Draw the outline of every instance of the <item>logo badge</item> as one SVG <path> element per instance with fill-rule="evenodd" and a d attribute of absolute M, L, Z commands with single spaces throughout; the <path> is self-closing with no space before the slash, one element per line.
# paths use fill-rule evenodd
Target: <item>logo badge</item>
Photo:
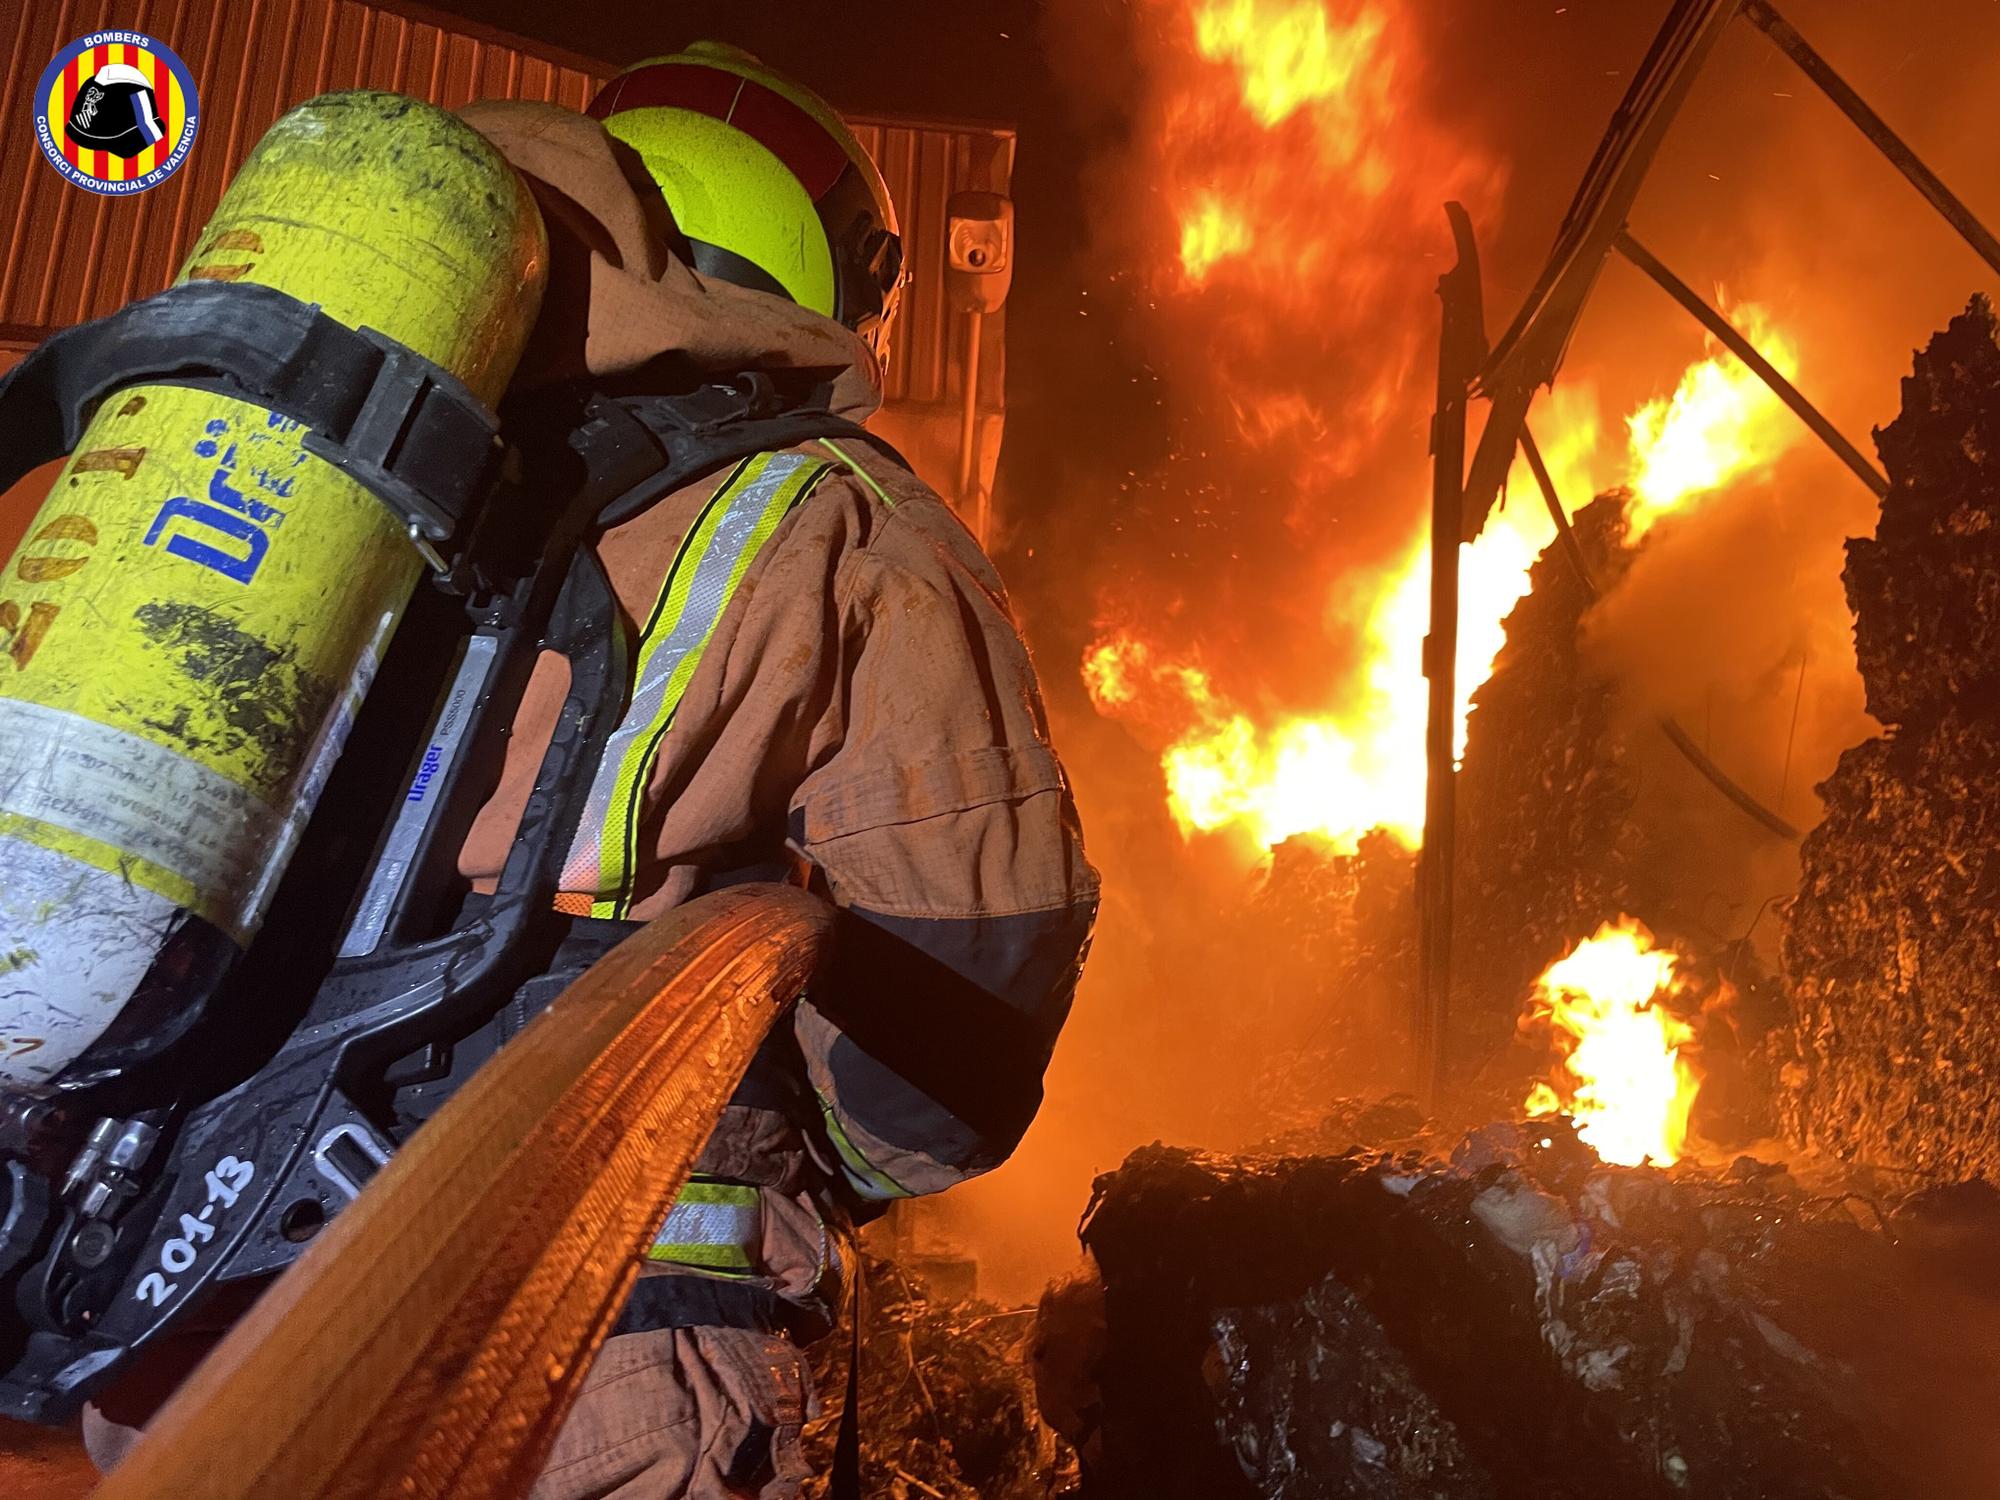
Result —
<path fill-rule="evenodd" d="M 171 49 L 141 32 L 105 31 L 83 37 L 65 48 L 44 70 L 35 100 L 36 131 L 42 151 L 58 172 L 74 185 L 101 194 L 125 196 L 163 183 L 184 164 L 197 132 L 198 100 L 193 74 Z"/>

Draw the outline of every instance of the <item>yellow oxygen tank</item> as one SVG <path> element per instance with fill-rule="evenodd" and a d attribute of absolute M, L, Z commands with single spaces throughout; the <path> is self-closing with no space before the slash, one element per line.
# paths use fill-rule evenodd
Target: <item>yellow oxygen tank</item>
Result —
<path fill-rule="evenodd" d="M 424 564 L 395 516 L 360 484 L 304 450 L 302 427 L 252 404 L 182 387 L 138 385 L 107 396 L 0 578 L 0 1087 L 39 1093 L 77 1081 L 172 1009 L 174 984 L 231 962 L 256 928 Z M 314 304 L 346 326 L 375 328 L 449 370 L 490 406 L 508 385 L 538 310 L 548 262 L 545 229 L 525 183 L 478 133 L 449 113 L 400 95 L 361 90 L 316 97 L 280 118 L 241 167 L 179 279 L 262 283 Z"/>

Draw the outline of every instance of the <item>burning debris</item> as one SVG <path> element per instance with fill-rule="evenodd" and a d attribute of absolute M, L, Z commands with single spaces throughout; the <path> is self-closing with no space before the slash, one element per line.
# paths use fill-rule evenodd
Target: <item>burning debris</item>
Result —
<path fill-rule="evenodd" d="M 1985 1495 L 1994 1451 L 1984 1411 L 2000 1392 L 1991 1336 L 2000 1199 L 1985 1191 L 1914 1200 L 1892 1209 L 1809 1189 L 1781 1170 L 1744 1160 L 1719 1174 L 1607 1166 L 1564 1128 L 1490 1127 L 1440 1152 L 1233 1159 L 1151 1147 L 1102 1180 L 1084 1234 L 1104 1277 L 1107 1326 L 1102 1361 L 1102 1455 L 1087 1494 L 1396 1500 L 1600 1500 L 1609 1494 L 1766 1500 Z M 1950 1346 L 1949 1369 L 1932 1368 L 1930 1349 Z"/>
<path fill-rule="evenodd" d="M 1579 1136 L 1607 1163 L 1672 1166 L 1685 1151 L 1689 1113 L 1698 1085 L 1692 1066 L 1680 1053 L 1695 1037 L 1694 1027 L 1668 1007 L 1668 997 L 1682 986 L 1679 955 L 1657 946 L 1643 925 L 1628 918 L 1609 923 L 1551 966 L 1537 982 L 1530 1013 L 1522 1024 L 1549 1031 L 1560 1053 L 1559 1084 L 1536 1083 L 1524 1106 L 1531 1119 L 1563 1114 L 1576 1121 Z"/>
<path fill-rule="evenodd" d="M 1511 1097 L 1537 1119 L 1458 1134 L 1394 1108 L 1349 1110 L 1272 1142 L 1297 1154 L 1229 1158 L 1151 1147 L 1102 1180 L 1083 1234 L 1104 1279 L 1098 1401 L 1067 1401 L 1099 1418 L 1085 1493 L 1404 1500 L 1597 1500 L 1608 1493 L 1757 1500 L 1986 1496 L 2000 1451 L 1985 1414 L 2000 1393 L 2000 1196 L 1981 1184 L 1909 1193 L 1910 1180 L 1801 1157 L 1789 1167 L 1692 1157 L 1707 1114 L 1754 1134 L 1772 1083 L 1764 1037 L 1783 1007 L 1742 939 L 1724 940 L 1674 908 L 1613 710 L 1617 687 L 1589 668 L 1579 643 L 1592 596 L 1553 548 L 1539 559 L 1476 701 L 1463 766 L 1458 932 L 1468 1108 L 1534 1052 L 1547 1076 Z M 1986 805 L 2000 805 L 2000 708 L 1987 636 L 2000 628 L 2000 477 L 2000 325 L 1979 301 L 1924 353 L 1882 447 L 1894 482 L 1877 539 L 1854 544 L 1847 579 L 1871 706 L 1896 732 L 1850 752 L 1824 788 L 1828 820 L 1809 838 L 1784 950 L 1798 1020 L 1788 1119 L 1800 1135 L 1845 1157 L 1948 1175 L 1995 1167 L 2000 1101 L 1982 1082 L 1999 1037 L 2000 921 L 1991 912 Z M 1276 851 L 1265 896 L 1326 936 L 1329 975 L 1408 960 L 1407 908 L 1367 900 L 1369 861 L 1292 842 Z M 1579 513 L 1576 542 L 1607 590 L 1646 546 L 1641 497 L 1614 493 Z M 1662 410 L 1689 409 L 1709 382 L 1692 376 Z M 1523 1021 L 1511 1050 L 1492 1023 Z"/>
<path fill-rule="evenodd" d="M 1844 1157 L 1946 1176 L 2000 1172 L 2000 880 L 1994 819 L 2000 803 L 2000 367 L 2000 327 L 1983 296 L 1917 355 L 1899 417 L 1878 435 L 1891 483 L 1876 536 L 1850 542 L 1846 581 L 1869 709 L 1893 731 L 1848 751 L 1820 790 L 1828 813 L 1804 846 L 1801 892 L 1791 907 L 1783 957 L 1794 1003 L 1796 1056 L 1787 1070 L 1786 1120 L 1793 1133 Z"/>
<path fill-rule="evenodd" d="M 1231 1041 L 1267 1064 L 1272 1153 L 1219 1157 L 1153 1147 L 1102 1181 L 1084 1236 L 1104 1276 L 1100 1393 L 1048 1413 L 1091 1447 L 1087 1494 L 1286 1497 L 1967 1497 L 1993 1492 L 2000 1200 L 1979 1186 L 1903 1199 L 1913 1179 L 1799 1157 L 1783 1168 L 1716 1148 L 1772 1135 L 1779 1061 L 1793 1129 L 1847 1159 L 1947 1173 L 2000 1169 L 2000 930 L 1985 806 L 2000 803 L 2000 331 L 1982 303 L 1926 355 L 1882 446 L 1894 484 L 1876 541 L 1856 544 L 1847 576 L 1869 705 L 1896 733 L 1850 753 L 1830 782 L 1784 949 L 1794 999 L 1765 970 L 1813 780 L 1863 733 L 1833 555 L 1879 476 L 1840 440 L 1829 444 L 1868 489 L 1832 495 L 1811 434 L 1838 434 L 1788 382 L 1801 379 L 1853 421 L 1858 363 L 1812 322 L 1655 277 L 1710 330 L 1701 355 L 1642 398 L 1629 363 L 1647 325 L 1621 318 L 1606 345 L 1551 336 L 1546 366 L 1523 356 L 1510 412 L 1484 379 L 1499 462 L 1479 469 L 1482 518 L 1528 407 L 1582 559 L 1566 556 L 1525 469 L 1460 561 L 1456 842 L 1446 1068 L 1432 1126 L 1325 1108 L 1350 1060 L 1327 1033 L 1386 1037 L 1415 1004 L 1410 866 L 1423 835 L 1427 570 L 1408 432 L 1410 388 L 1372 405 L 1356 376 L 1299 367 L 1367 318 L 1389 348 L 1362 366 L 1390 369 L 1438 310 L 1315 280 L 1315 267 L 1367 262 L 1340 241 L 1358 226 L 1407 254 L 1421 221 L 1314 179 L 1312 168 L 1378 152 L 1399 185 L 1411 143 L 1441 139 L 1405 95 L 1407 138 L 1377 118 L 1383 78 L 1328 59 L 1398 55 L 1410 7 L 1184 0 L 1150 7 L 1211 68 L 1172 67 L 1171 166 L 1146 178 L 1180 222 L 1163 315 L 1198 324 L 1217 367 L 1258 377 L 1203 392 L 1229 476 L 1194 489 L 1176 542 L 1204 571 L 1106 586 L 1084 672 L 1094 706 L 1158 754 L 1166 804 L 1185 843 L 1264 861 L 1256 921 L 1230 930 L 1250 962 L 1196 979 L 1228 990 Z M 1550 269 L 1588 284 L 1614 238 L 1636 266 L 1650 259 L 1606 178 L 1636 186 L 1671 23 L 1578 200 L 1580 230 Z M 1231 484 L 1293 528 L 1289 550 L 1235 520 L 1216 492 Z M 1273 983 L 1294 985 L 1291 1036 L 1270 1046 Z M 1345 120 L 1356 155 L 1304 150 L 1319 127 Z M 1228 592 L 1223 545 L 1260 575 Z M 1459 1133 L 1458 1124 L 1526 1111 L 1534 1120 Z M 1288 174 L 1282 207 L 1256 194 Z"/>
<path fill-rule="evenodd" d="M 1183 836 L 1235 828 L 1263 850 L 1299 834 L 1313 834 L 1350 853 L 1364 832 L 1380 828 L 1411 849 L 1421 842 L 1425 784 L 1423 662 L 1429 580 L 1427 540 L 1418 536 L 1393 566 L 1344 573 L 1325 610 L 1330 634 L 1353 643 L 1356 665 L 1331 688 L 1328 712 L 1263 714 L 1231 696 L 1195 648 L 1176 652 L 1127 628 L 1112 629 L 1086 652 L 1082 673 L 1096 708 L 1168 743 L 1160 756 L 1168 804 Z M 1796 425 L 1768 389 L 1724 352 L 1714 349 L 1685 370 L 1674 390 L 1639 407 L 1627 418 L 1624 453 L 1606 454 L 1594 398 L 1587 391 L 1550 402 L 1558 421 L 1546 455 L 1561 494 L 1591 496 L 1607 477 L 1630 484 L 1575 518 L 1574 529 L 1596 585 L 1610 589 L 1661 518 L 1692 509 L 1745 477 L 1761 475 L 1798 441 Z M 1508 641 L 1526 631 L 1544 631 L 1550 639 L 1524 647 L 1545 673 L 1554 667 L 1608 718 L 1610 686 L 1578 668 L 1579 623 L 1594 599 L 1576 578 L 1572 559 L 1548 551 L 1557 537 L 1524 464 L 1512 483 L 1515 497 L 1462 552 L 1457 747 L 1469 777 L 1461 799 L 1470 818 L 1478 797 L 1470 790 L 1473 712 L 1496 696 L 1486 691 Z M 1767 335 L 1782 367 L 1796 364 L 1788 342 L 1755 307 L 1736 309 Z"/>
<path fill-rule="evenodd" d="M 1617 685 L 1587 666 L 1582 650 L 1583 621 L 1595 598 L 1559 543 L 1532 564 L 1532 587 L 1509 612 L 1491 675 L 1475 693 L 1462 771 L 1453 1054 L 1464 1119 L 1485 1119 L 1521 1107 L 1526 1078 L 1542 1078 L 1530 1106 L 1538 1113 L 1574 1112 L 1609 1142 L 1629 1086 L 1653 1079 L 1633 1150 L 1605 1149 L 1608 1159 L 1669 1163 L 1679 1157 L 1694 1089 L 1682 1047 L 1715 1019 L 1694 1006 L 1654 1007 L 1650 982 L 1622 1006 L 1609 995 L 1563 989 L 1571 974 L 1651 927 L 1674 932 L 1679 987 L 1712 1000 L 1758 978 L 1749 950 L 1688 922 L 1649 852 L 1677 830 L 1637 811 L 1632 756 L 1616 716 Z M 1267 957 L 1259 972 L 1282 977 L 1284 996 L 1263 997 L 1249 974 L 1236 1008 L 1247 1041 L 1275 1058 L 1259 1085 L 1276 1130 L 1301 1131 L 1337 1091 L 1407 1082 L 1382 1070 L 1382 1057 L 1408 1057 L 1414 959 L 1413 853 L 1390 830 L 1361 835 L 1352 854 L 1325 840 L 1297 836 L 1275 847 L 1243 929 L 1246 944 Z M 1612 492 L 1580 511 L 1573 534 L 1590 575 L 1614 587 L 1645 545 L 1629 543 L 1627 492 Z M 1753 1108 L 1721 1133 L 1747 1141 L 1769 1133 L 1764 1114 Z M 1753 1047 L 1777 1019 L 1760 1008 L 1720 1018 L 1749 1025 Z M 1301 1002 L 1329 1022 L 1299 1033 L 1295 1020 Z"/>
<path fill-rule="evenodd" d="M 1321 841 L 1297 837 L 1277 847 L 1243 925 L 1245 944 L 1264 956 L 1267 993 L 1257 996 L 1253 977 L 1242 980 L 1236 1033 L 1266 1060 L 1248 1086 L 1261 1104 L 1262 1125 L 1255 1138 L 1286 1141 L 1271 1149 L 1324 1149 L 1328 1099 L 1366 1087 L 1384 1090 L 1406 1082 L 1403 1060 L 1411 1054 L 1411 985 L 1416 928 L 1412 892 L 1416 857 L 1392 836 L 1379 831 L 1363 836 L 1354 855 L 1340 854 Z M 1302 1012 L 1317 1019 L 1302 1028 Z"/>

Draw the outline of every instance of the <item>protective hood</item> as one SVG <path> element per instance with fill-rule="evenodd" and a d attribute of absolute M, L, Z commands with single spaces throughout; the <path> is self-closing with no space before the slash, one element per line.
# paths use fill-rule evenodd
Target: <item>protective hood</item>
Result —
<path fill-rule="evenodd" d="M 671 251 L 678 233 L 640 159 L 590 118 L 558 106 L 524 101 L 487 101 L 460 111 L 529 180 L 548 224 L 551 246 L 550 278 L 539 323 L 515 380 L 519 389 L 583 376 L 612 377 L 633 372 L 657 360 L 670 360 L 703 375 L 729 376 L 748 371 L 821 371 L 832 385 L 834 412 L 863 421 L 880 406 L 879 367 L 864 341 L 834 320 L 788 301 L 702 276 Z"/>

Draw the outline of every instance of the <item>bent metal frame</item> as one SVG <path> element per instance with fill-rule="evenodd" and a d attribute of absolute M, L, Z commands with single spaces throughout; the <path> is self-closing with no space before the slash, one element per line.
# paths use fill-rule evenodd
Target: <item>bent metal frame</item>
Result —
<path fill-rule="evenodd" d="M 1436 414 L 1433 421 L 1433 584 L 1425 669 L 1429 682 L 1428 791 L 1424 845 L 1419 867 L 1420 979 L 1417 1035 L 1432 1100 L 1445 1086 L 1452 959 L 1455 802 L 1455 655 L 1458 609 L 1458 545 L 1477 538 L 1496 504 L 1518 449 L 1526 458 L 1570 561 L 1588 591 L 1595 587 L 1527 420 L 1535 391 L 1552 385 L 1606 260 L 1615 252 L 1645 274 L 1739 359 L 1879 498 L 1890 487 L 1883 473 L 1720 312 L 1673 272 L 1633 234 L 1626 222 L 1660 147 L 1722 33 L 1739 17 L 1759 30 L 1802 71 L 1998 274 L 2000 241 L 1767 0 L 1676 0 L 1585 175 L 1541 275 L 1507 331 L 1490 351 L 1486 345 L 1476 246 L 1469 219 L 1460 204 L 1447 205 L 1459 259 L 1438 286 L 1444 307 Z M 1737 785 L 1669 718 L 1660 727 L 1675 746 L 1717 790 L 1774 837 L 1797 840 L 1800 831 Z M 1474 397 L 1491 404 L 1468 470 L 1464 462 L 1467 408 Z"/>

